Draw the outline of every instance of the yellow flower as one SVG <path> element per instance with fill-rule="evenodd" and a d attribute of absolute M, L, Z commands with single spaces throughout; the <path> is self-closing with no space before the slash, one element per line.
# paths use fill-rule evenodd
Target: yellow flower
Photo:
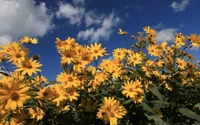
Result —
<path fill-rule="evenodd" d="M 130 65 L 134 64 L 132 65 L 134 66 L 141 63 L 142 57 L 142 55 L 138 53 L 135 53 L 131 55 L 128 57 L 128 64 L 132 64 Z"/>
<path fill-rule="evenodd" d="M 134 81 L 128 81 L 127 84 L 126 82 L 124 86 L 122 86 L 123 89 L 122 94 L 126 96 L 128 98 L 129 97 L 133 99 L 136 97 L 137 97 L 138 93 L 144 94 L 143 93 L 143 89 L 142 88 L 141 81 L 140 83 L 137 79 L 136 81 L 132 82 Z"/>
<path fill-rule="evenodd" d="M 75 100 L 79 100 L 78 99 L 79 94 L 77 93 L 75 88 L 73 87 L 69 87 L 68 89 L 67 87 L 66 94 L 65 92 L 67 99 L 69 99 L 71 101 Z"/>
<path fill-rule="evenodd" d="M 177 58 L 176 63 L 177 63 L 179 68 L 183 70 L 184 70 L 187 64 L 185 61 L 179 58 Z"/>
<path fill-rule="evenodd" d="M 104 47 L 103 49 L 101 44 L 97 44 L 96 42 L 93 44 L 91 44 L 91 47 L 89 47 L 91 54 L 91 56 L 97 60 L 99 56 L 102 57 L 106 52 L 105 48 Z"/>
<path fill-rule="evenodd" d="M 25 36 L 18 41 L 21 43 L 27 43 L 31 44 L 29 43 L 33 44 L 37 44 L 38 43 L 38 39 L 34 38 L 30 38 L 27 36 Z"/>
<path fill-rule="evenodd" d="M 165 83 L 165 88 L 171 91 L 173 90 L 173 86 L 171 84 L 167 83 Z"/>
<path fill-rule="evenodd" d="M 42 119 L 45 113 L 44 114 L 43 110 L 37 107 L 36 108 L 36 109 L 29 108 L 29 114 L 32 116 L 30 117 L 37 120 L 35 121 L 38 121 Z"/>
<path fill-rule="evenodd" d="M 66 73 L 62 73 L 61 71 L 60 75 L 57 75 L 56 81 L 59 82 L 63 83 L 64 85 L 65 83 L 65 88 L 72 87 L 72 86 L 76 87 L 80 86 L 80 82 L 76 76 L 76 75 Z"/>
<path fill-rule="evenodd" d="M 17 67 L 16 71 L 22 71 L 22 75 L 29 74 L 27 75 L 32 76 L 33 73 L 37 74 L 36 73 L 36 71 L 42 72 L 41 71 L 39 68 L 43 65 L 38 62 L 36 61 L 38 60 L 33 60 L 32 58 L 28 59 L 29 58 L 25 59 L 25 60 L 21 62 L 16 64 L 16 69 Z"/>
<path fill-rule="evenodd" d="M 147 49 L 148 50 L 148 54 L 154 56 L 158 56 L 159 50 L 158 51 L 157 46 L 153 45 L 149 45 Z"/>
<path fill-rule="evenodd" d="M 49 87 L 45 87 L 41 89 L 40 89 L 38 93 L 37 91 L 37 94 L 36 98 L 44 100 L 49 100 L 53 95 L 54 94 L 51 88 Z"/>
<path fill-rule="evenodd" d="M 195 34 L 191 34 L 190 36 L 186 36 L 186 37 L 190 42 L 191 40 L 192 46 L 199 47 L 200 45 L 200 37 Z"/>
<path fill-rule="evenodd" d="M 113 54 L 114 58 L 115 58 L 119 60 L 123 60 L 126 54 L 125 49 L 118 48 L 114 50 Z"/>
<path fill-rule="evenodd" d="M 185 43 L 184 39 L 183 39 L 179 37 L 175 37 L 174 40 L 175 43 L 178 48 L 179 48 L 185 45 Z"/>
<path fill-rule="evenodd" d="M 68 98 L 66 97 L 65 92 L 64 85 L 62 84 L 55 84 L 49 88 L 53 89 L 52 90 L 53 95 L 52 96 L 51 98 L 52 102 L 56 103 L 56 106 L 60 106 L 60 103 Z"/>
<path fill-rule="evenodd" d="M 127 113 L 126 109 L 122 106 L 121 106 L 119 101 L 115 100 L 114 100 L 113 96 L 112 98 L 110 97 L 106 98 L 108 97 L 104 97 L 103 104 L 100 105 L 102 106 L 98 109 L 97 116 L 97 117 L 103 120 L 104 120 L 105 123 L 108 123 L 109 121 L 110 125 L 117 125 L 117 120 L 123 118 L 123 116 Z"/>
<path fill-rule="evenodd" d="M 3 86 L 4 87 L 0 88 L 0 104 L 5 106 L 5 110 L 11 109 L 12 110 L 17 110 L 15 109 L 23 107 L 23 103 L 25 103 L 30 97 L 27 93 L 27 92 L 29 89 L 29 87 L 24 84 L 21 84 L 21 80 L 20 82 L 17 78 L 13 77 L 8 77 L 8 82 L 3 84 Z"/>
<path fill-rule="evenodd" d="M 119 29 L 119 30 L 118 34 L 123 35 L 127 35 L 128 33 L 129 32 L 123 31 L 121 30 L 123 29 Z"/>
<path fill-rule="evenodd" d="M 43 84 L 41 83 L 46 83 L 47 84 L 48 83 L 46 78 L 45 77 L 41 75 L 42 76 L 38 75 L 32 80 L 30 80 L 34 83 L 35 82 L 34 86 L 39 87 L 43 87 L 41 85 Z"/>

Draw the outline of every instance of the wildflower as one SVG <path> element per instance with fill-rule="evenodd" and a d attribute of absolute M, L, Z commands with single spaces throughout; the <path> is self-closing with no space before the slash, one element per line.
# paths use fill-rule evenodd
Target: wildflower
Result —
<path fill-rule="evenodd" d="M 133 64 L 133 66 L 134 66 L 141 63 L 142 57 L 142 55 L 138 53 L 135 53 L 131 55 L 128 57 L 128 64 Z"/>
<path fill-rule="evenodd" d="M 34 38 L 30 38 L 27 36 L 25 36 L 18 41 L 21 43 L 26 43 L 33 44 L 37 44 L 38 43 L 38 39 Z"/>
<path fill-rule="evenodd" d="M 97 44 L 95 41 L 95 43 L 90 46 L 92 47 L 89 47 L 91 54 L 91 56 L 95 58 L 97 61 L 99 55 L 101 58 L 105 53 L 106 51 L 104 47 L 103 49 L 101 44 Z"/>
<path fill-rule="evenodd" d="M 67 87 L 66 93 L 65 93 L 67 98 L 69 101 L 78 100 L 78 98 L 79 94 L 77 93 L 75 88 L 73 87 L 69 87 L 68 89 Z"/>
<path fill-rule="evenodd" d="M 32 118 L 37 120 L 35 121 L 38 121 L 42 119 L 45 113 L 44 114 L 43 110 L 37 107 L 36 108 L 36 109 L 29 108 L 29 113 L 31 117 Z"/>
<path fill-rule="evenodd" d="M 137 93 L 143 93 L 141 82 L 140 83 L 137 79 L 135 82 L 131 81 L 128 81 L 127 84 L 126 82 L 124 86 L 122 86 L 123 89 L 122 94 L 126 96 L 128 98 L 129 97 L 133 99 L 139 94 Z"/>
<path fill-rule="evenodd" d="M 38 60 L 33 60 L 31 57 L 30 59 L 26 58 L 25 60 L 19 63 L 15 64 L 17 68 L 16 71 L 22 71 L 22 75 L 29 74 L 27 75 L 32 76 L 33 73 L 37 74 L 36 73 L 36 71 L 42 72 L 41 71 L 39 68 L 43 65 L 38 62 L 36 61 Z"/>
<path fill-rule="evenodd" d="M 149 45 L 147 49 L 148 50 L 148 54 L 154 56 L 158 56 L 159 50 L 158 51 L 157 46 L 153 45 Z"/>
<path fill-rule="evenodd" d="M 200 37 L 195 34 L 191 34 L 190 36 L 186 36 L 186 37 L 192 44 L 192 46 L 197 47 L 199 47 L 200 45 Z"/>
<path fill-rule="evenodd" d="M 129 32 L 123 31 L 121 30 L 123 29 L 119 29 L 119 30 L 118 34 L 123 35 L 127 35 L 128 33 Z"/>
<path fill-rule="evenodd" d="M 80 85 L 80 82 L 76 76 L 72 74 L 64 73 L 61 72 L 59 76 L 58 74 L 56 80 L 58 82 L 64 83 L 62 84 L 65 84 L 65 88 L 72 87 L 72 86 L 76 87 Z"/>
<path fill-rule="evenodd" d="M 179 68 L 183 70 L 184 70 L 187 64 L 185 61 L 179 58 L 177 58 L 176 63 L 177 63 Z"/>
<path fill-rule="evenodd" d="M 126 54 L 124 49 L 118 48 L 114 50 L 113 54 L 114 58 L 121 60 L 123 60 Z"/>
<path fill-rule="evenodd" d="M 23 103 L 25 103 L 30 97 L 27 92 L 29 89 L 29 87 L 24 84 L 21 84 L 21 81 L 14 77 L 7 77 L 7 82 L 3 84 L 3 86 L 4 87 L 0 88 L 0 104 L 5 106 L 5 110 L 11 109 L 12 110 L 17 110 L 15 109 L 19 108 L 23 107 Z"/>
<path fill-rule="evenodd" d="M 106 98 L 108 97 L 104 97 L 103 104 L 100 105 L 102 106 L 98 109 L 97 116 L 97 117 L 103 120 L 104 120 L 105 123 L 110 123 L 110 125 L 117 125 L 117 120 L 123 118 L 123 117 L 127 112 L 123 106 L 121 106 L 119 101 L 115 100 L 114 100 L 113 96 L 112 98 L 110 97 Z"/>
<path fill-rule="evenodd" d="M 55 84 L 49 88 L 53 89 L 52 90 L 52 94 L 50 98 L 51 98 L 52 102 L 56 103 L 56 106 L 60 106 L 60 103 L 66 99 L 68 98 L 66 96 L 65 93 L 64 85 L 62 84 Z"/>

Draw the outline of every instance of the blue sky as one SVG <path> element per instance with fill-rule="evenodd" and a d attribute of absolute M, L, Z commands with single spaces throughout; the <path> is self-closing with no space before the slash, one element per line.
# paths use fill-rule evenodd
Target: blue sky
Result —
<path fill-rule="evenodd" d="M 160 42 L 164 41 L 171 42 L 173 41 L 174 32 L 182 32 L 183 35 L 189 35 L 193 33 L 200 35 L 200 24 L 199 26 L 200 19 L 199 15 L 200 7 L 199 9 L 200 1 L 198 0 L 125 0 L 71 0 L 53 1 L 49 0 L 0 0 L 0 44 L 4 44 L 10 41 L 14 41 L 25 35 L 31 37 L 35 37 L 39 39 L 39 44 L 30 46 L 31 55 L 40 54 L 41 57 L 40 62 L 43 64 L 42 69 L 42 75 L 46 76 L 49 81 L 54 80 L 58 74 L 62 71 L 60 65 L 60 57 L 55 47 L 55 39 L 57 37 L 63 40 L 69 37 L 72 37 L 76 39 L 79 44 L 89 44 L 93 42 L 97 42 L 102 43 L 103 47 L 106 47 L 107 52 L 110 53 L 116 48 L 122 47 L 126 47 L 126 44 L 122 36 L 117 34 L 119 28 L 121 28 L 129 33 L 129 35 L 136 35 L 138 31 L 142 31 L 144 26 L 150 26 L 156 30 L 158 34 L 157 41 Z M 193 53 L 197 59 L 200 59 L 198 49 L 194 49 L 190 52 Z"/>

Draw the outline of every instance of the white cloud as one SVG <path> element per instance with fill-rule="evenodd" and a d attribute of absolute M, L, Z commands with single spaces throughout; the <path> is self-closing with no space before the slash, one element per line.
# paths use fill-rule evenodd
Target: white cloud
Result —
<path fill-rule="evenodd" d="M 71 1 L 75 4 L 73 5 L 80 5 L 78 4 L 82 5 L 85 5 L 85 0 L 73 0 Z"/>
<path fill-rule="evenodd" d="M 165 27 L 161 21 L 158 25 L 152 27 L 152 29 L 156 29 L 155 30 L 166 28 Z"/>
<path fill-rule="evenodd" d="M 59 5 L 59 9 L 56 13 L 57 17 L 60 18 L 64 18 L 68 19 L 70 24 L 74 25 L 75 24 L 80 25 L 82 22 L 82 18 L 84 17 L 85 9 L 82 7 L 76 7 L 71 5 L 71 4 L 60 2 Z"/>
<path fill-rule="evenodd" d="M 0 38 L 0 44 L 6 44 L 10 41 L 12 41 L 12 38 L 8 35 L 1 35 Z"/>
<path fill-rule="evenodd" d="M 158 35 L 156 38 L 157 41 L 159 42 L 168 41 L 168 42 L 172 41 L 174 37 L 174 33 L 180 29 L 177 28 L 165 28 L 167 29 L 163 29 L 159 31 L 157 31 L 157 35 Z"/>
<path fill-rule="evenodd" d="M 118 25 L 121 21 L 119 17 L 116 17 L 114 13 L 112 12 L 110 15 L 102 20 L 101 25 L 100 27 L 96 29 L 92 28 L 87 29 L 84 31 L 80 31 L 78 34 L 78 39 L 89 40 L 91 42 L 99 42 L 100 39 L 107 40 L 108 40 L 113 31 L 112 28 Z"/>
<path fill-rule="evenodd" d="M 41 2 L 40 4 L 36 5 L 36 3 L 32 0 L 0 0 L 0 27 L 1 25 L 0 32 L 0 44 L 3 43 L 7 42 L 12 39 L 15 40 L 24 35 L 27 35 L 31 37 L 42 36 L 46 34 L 53 26 L 51 22 L 52 16 L 47 14 L 48 10 L 45 4 L 46 3 Z"/>
<path fill-rule="evenodd" d="M 68 20 L 70 25 L 75 25 L 79 26 L 81 23 L 83 27 L 85 23 L 85 25 L 87 29 L 80 31 L 79 30 L 78 36 L 77 34 L 78 39 L 88 40 L 91 42 L 97 42 L 101 39 L 106 40 L 108 40 L 113 31 L 112 28 L 118 25 L 121 21 L 121 19 L 114 14 L 114 12 L 109 13 L 111 14 L 104 14 L 98 13 L 94 10 L 86 10 L 86 8 L 82 5 L 84 4 L 79 5 L 77 1 L 78 0 L 73 0 L 74 5 L 73 5 L 69 3 L 60 2 L 59 4 L 59 8 L 56 14 L 58 18 L 63 18 Z M 81 3 L 84 3 L 84 0 L 80 0 L 82 1 Z"/>
<path fill-rule="evenodd" d="M 194 46 L 189 50 L 198 51 L 199 49 L 199 47 L 194 47 Z"/>
<path fill-rule="evenodd" d="M 189 4 L 189 0 L 182 0 L 181 3 L 175 2 L 175 1 L 169 6 L 172 8 L 174 12 L 184 11 L 187 5 Z"/>
<path fill-rule="evenodd" d="M 98 14 L 94 11 L 91 10 L 85 14 L 85 19 L 86 27 L 90 27 L 88 26 L 95 24 L 99 25 L 103 20 L 105 17 L 105 15 L 103 14 L 99 15 L 101 14 Z"/>

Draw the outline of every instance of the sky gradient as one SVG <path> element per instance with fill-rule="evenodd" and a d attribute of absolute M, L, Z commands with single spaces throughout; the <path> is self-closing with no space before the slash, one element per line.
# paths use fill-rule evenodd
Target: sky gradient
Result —
<path fill-rule="evenodd" d="M 184 35 L 189 35 L 193 32 L 200 36 L 200 18 L 199 14 L 200 8 L 199 9 L 200 1 L 198 0 L 144 0 L 123 0 L 125 1 L 117 0 L 67 0 L 63 1 L 35 0 L 0 0 L 0 44 L 5 44 L 9 42 L 18 40 L 25 35 L 38 38 L 39 42 L 38 44 L 29 46 L 31 51 L 30 56 L 38 53 L 41 57 L 39 61 L 43 64 L 41 74 L 45 76 L 50 81 L 55 80 L 56 76 L 62 71 L 60 65 L 60 56 L 55 47 L 56 36 L 62 40 L 64 40 L 70 37 L 75 38 L 78 43 L 87 45 L 94 42 L 102 43 L 103 47 L 106 47 L 107 53 L 111 53 L 115 49 L 121 47 L 126 47 L 126 44 L 122 36 L 117 33 L 120 27 L 131 35 L 136 35 L 138 31 L 143 31 L 143 27 L 149 26 L 156 30 L 158 35 L 156 39 L 159 42 L 165 41 L 169 42 L 173 42 L 174 32 L 180 32 Z M 199 53 L 199 49 L 193 48 L 190 52 L 200 61 Z M 111 58 L 108 56 L 104 58 Z"/>

